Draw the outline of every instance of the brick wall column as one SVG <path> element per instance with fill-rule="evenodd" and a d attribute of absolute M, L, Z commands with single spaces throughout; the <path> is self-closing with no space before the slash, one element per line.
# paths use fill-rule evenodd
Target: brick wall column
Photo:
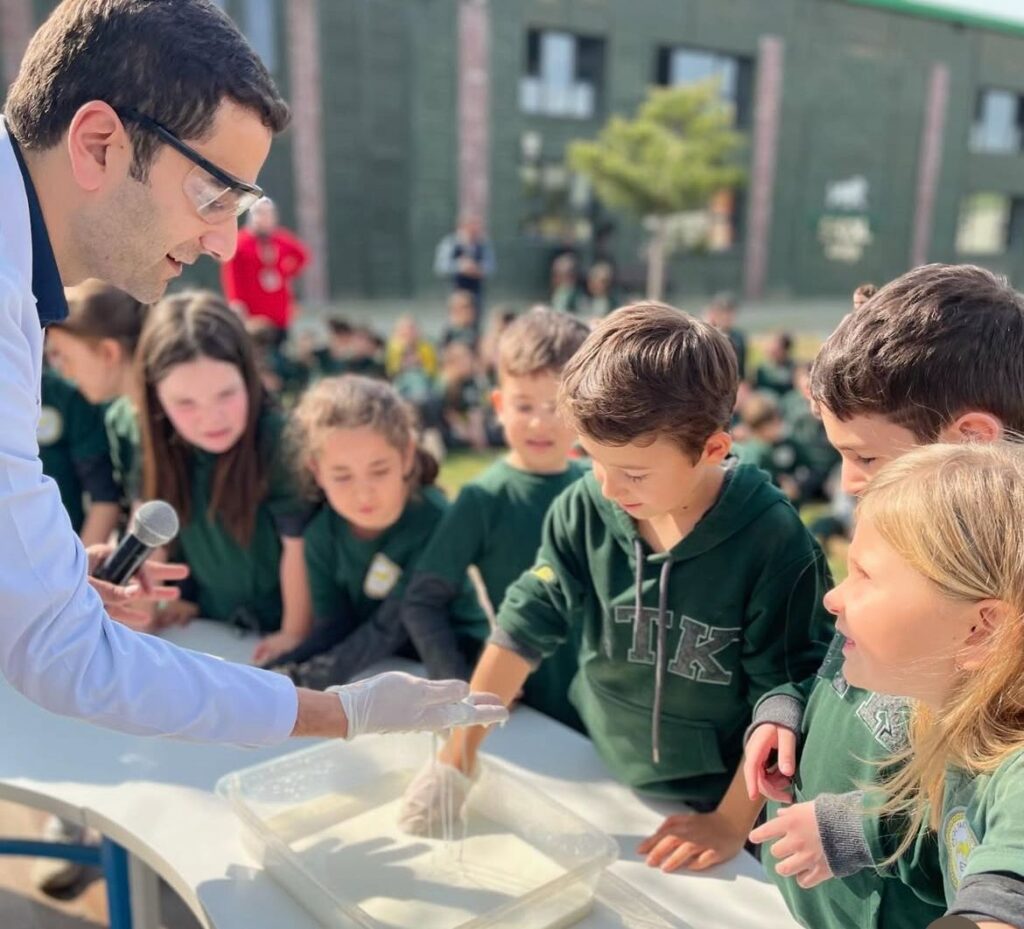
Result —
<path fill-rule="evenodd" d="M 471 214 L 479 218 L 486 228 L 489 203 L 490 152 L 489 147 L 489 95 L 490 73 L 489 50 L 490 29 L 488 0 L 460 0 L 458 10 L 458 189 L 460 215 Z"/>
<path fill-rule="evenodd" d="M 288 0 L 284 4 L 286 19 L 290 92 L 293 117 L 291 132 L 293 151 L 293 174 L 298 233 L 312 251 L 310 264 L 300 280 L 305 298 L 315 302 L 325 302 L 329 297 L 328 258 L 328 244 L 326 230 L 326 190 L 323 148 L 319 10 L 318 0 Z"/>
<path fill-rule="evenodd" d="M 763 297 L 768 268 L 782 98 L 783 94 L 784 42 L 780 37 L 766 35 L 760 38 L 754 107 L 754 125 L 752 141 L 752 164 L 750 176 L 744 275 L 745 281 L 745 295 L 749 300 Z"/>
<path fill-rule="evenodd" d="M 17 74 L 23 53 L 33 33 L 33 13 L 31 0 L 0 0 L 0 50 L 2 50 L 3 70 L 2 79 L 4 88 L 12 82 Z"/>
<path fill-rule="evenodd" d="M 941 172 L 944 133 L 948 107 L 950 75 L 948 66 L 936 63 L 931 70 L 923 120 L 917 179 L 917 188 L 909 266 L 915 267 L 927 262 L 933 232 L 935 199 Z"/>

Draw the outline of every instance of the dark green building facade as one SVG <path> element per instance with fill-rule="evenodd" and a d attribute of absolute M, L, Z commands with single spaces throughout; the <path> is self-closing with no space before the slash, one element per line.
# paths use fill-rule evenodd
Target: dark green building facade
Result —
<path fill-rule="evenodd" d="M 676 295 L 726 289 L 764 296 L 841 296 L 863 281 L 884 282 L 919 260 L 979 262 L 1024 283 L 1024 27 L 973 21 L 883 0 L 323 0 L 313 4 L 318 21 L 323 188 L 310 189 L 289 132 L 276 145 L 262 179 L 289 224 L 296 224 L 300 199 L 322 198 L 327 291 L 332 298 L 420 296 L 443 290 L 432 269 L 436 242 L 452 228 L 460 208 L 460 138 L 473 114 L 460 113 L 460 18 L 471 5 L 487 27 L 486 220 L 499 262 L 491 293 L 528 298 L 544 296 L 550 257 L 571 240 L 586 263 L 596 248 L 608 248 L 624 276 L 640 278 L 642 230 L 637 219 L 607 213 L 561 165 L 565 146 L 571 139 L 594 136 L 608 115 L 632 113 L 650 86 L 716 75 L 749 142 L 747 189 L 714 199 L 707 214 L 682 218 L 691 248 L 671 260 L 670 277 Z M 227 0 L 226 7 L 263 52 L 299 111 L 308 106 L 290 88 L 288 1 Z M 51 3 L 35 2 L 39 17 Z"/>

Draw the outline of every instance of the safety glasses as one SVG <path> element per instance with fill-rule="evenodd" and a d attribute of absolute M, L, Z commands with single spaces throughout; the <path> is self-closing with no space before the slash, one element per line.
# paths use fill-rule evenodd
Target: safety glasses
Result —
<path fill-rule="evenodd" d="M 241 215 L 263 196 L 262 188 L 241 180 L 205 158 L 168 129 L 153 119 L 130 108 L 118 108 L 116 112 L 122 120 L 128 119 L 156 136 L 192 162 L 194 166 L 185 179 L 182 187 L 201 217 L 210 224 L 218 224 Z"/>

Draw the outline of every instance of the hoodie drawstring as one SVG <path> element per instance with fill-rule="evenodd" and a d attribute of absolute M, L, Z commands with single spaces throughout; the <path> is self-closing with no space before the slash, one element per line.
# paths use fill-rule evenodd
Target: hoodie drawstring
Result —
<path fill-rule="evenodd" d="M 667 609 L 669 590 L 669 576 L 672 565 L 671 558 L 666 558 L 662 565 L 659 580 L 656 648 L 655 663 L 655 689 L 652 713 L 652 757 L 655 764 L 660 764 L 661 715 L 663 700 L 665 661 L 665 650 L 667 630 Z M 642 600 L 643 570 L 645 558 L 641 539 L 635 539 L 634 550 L 636 563 L 635 570 L 635 613 L 634 622 L 639 627 L 642 615 Z"/>

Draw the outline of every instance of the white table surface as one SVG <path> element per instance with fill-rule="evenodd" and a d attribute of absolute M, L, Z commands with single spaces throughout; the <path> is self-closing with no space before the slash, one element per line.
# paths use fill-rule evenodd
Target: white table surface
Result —
<path fill-rule="evenodd" d="M 306 746 L 310 740 L 293 740 L 275 749 L 249 750 L 129 736 L 54 715 L 33 705 L 0 679 L 0 797 L 59 814 L 107 834 L 166 880 L 209 929 L 316 929 L 318 924 L 267 875 L 243 844 L 241 827 L 228 805 L 212 792 L 221 775 Z M 666 909 L 692 929 L 796 929 L 776 891 L 764 881 L 759 864 L 747 854 L 703 874 L 665 874 L 645 866 L 632 850 L 640 839 L 654 830 L 673 807 L 639 796 L 611 779 L 588 740 L 528 708 L 519 708 L 506 726 L 489 735 L 485 750 L 509 763 L 521 776 L 617 840 L 621 856 L 610 872 Z M 254 643 L 220 624 L 199 621 L 165 636 L 183 645 L 231 660 L 248 661 Z M 581 929 L 610 929 L 624 923 L 600 907 L 578 924 Z"/>

